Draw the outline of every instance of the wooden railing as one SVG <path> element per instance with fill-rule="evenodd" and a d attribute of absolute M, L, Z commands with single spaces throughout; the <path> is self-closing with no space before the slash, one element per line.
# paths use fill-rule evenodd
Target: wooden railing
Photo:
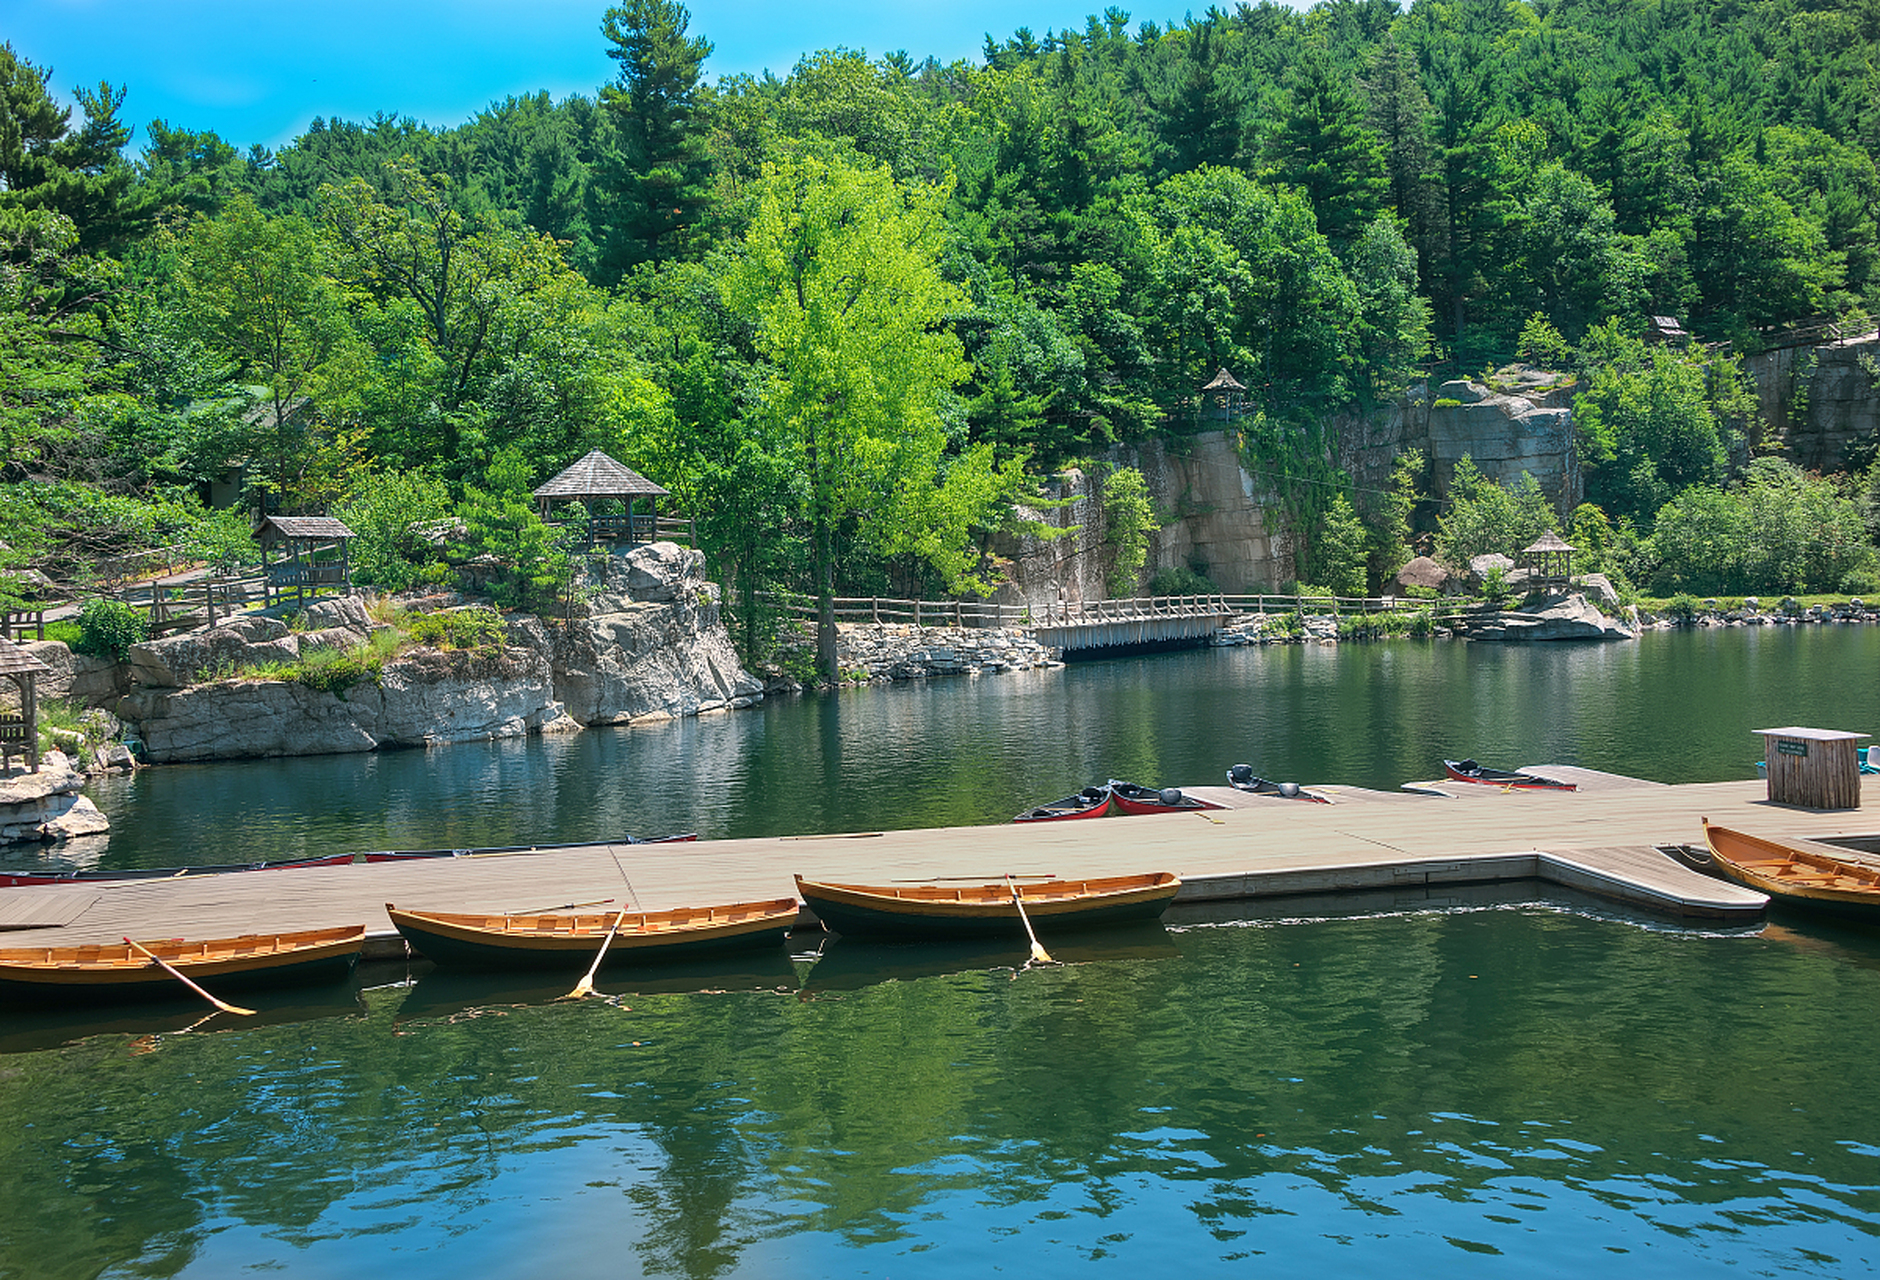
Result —
<path fill-rule="evenodd" d="M 199 563 L 187 548 L 179 545 L 151 548 L 101 560 L 96 566 L 95 575 L 101 586 L 114 587 L 134 579 L 170 574 Z"/>
<path fill-rule="evenodd" d="M 267 599 L 268 578 L 261 575 L 233 578 L 204 578 L 186 583 L 167 585 L 155 583 L 139 584 L 121 589 L 115 598 L 148 614 L 152 636 L 211 626 L 239 611 Z"/>
<path fill-rule="evenodd" d="M 1276 593 L 1242 594 L 1219 593 L 1208 595 L 1159 596 L 1033 606 L 965 601 L 924 601 L 878 597 L 837 597 L 834 601 L 834 616 L 839 623 L 892 623 L 930 626 L 1023 628 L 1118 621 L 1154 617 L 1201 616 L 1212 614 L 1240 616 L 1297 612 L 1309 614 L 1363 614 L 1428 610 L 1440 617 L 1464 612 L 1467 602 L 1451 598 L 1435 600 L 1394 597 L 1338 597 Z M 793 617 L 814 620 L 818 617 L 817 602 L 811 596 L 758 593 L 759 602 Z"/>
<path fill-rule="evenodd" d="M 45 637 L 45 611 L 41 609 L 0 610 L 0 634 L 11 640 L 23 641 L 29 638 L 28 631 L 33 633 L 30 638 L 43 641 Z"/>

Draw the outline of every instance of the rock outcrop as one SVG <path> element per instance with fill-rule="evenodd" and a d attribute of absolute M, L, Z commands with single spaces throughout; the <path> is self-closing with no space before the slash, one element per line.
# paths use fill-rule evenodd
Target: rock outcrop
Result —
<path fill-rule="evenodd" d="M 295 661 L 316 648 L 350 649 L 378 628 L 358 600 L 324 601 L 307 611 L 314 629 L 295 633 L 273 618 L 249 617 L 206 631 L 133 646 L 127 670 L 136 686 L 116 706 L 152 763 L 239 757 L 321 754 L 501 738 L 746 706 L 762 698 L 763 685 L 742 670 L 721 623 L 714 587 L 703 579 L 703 557 L 697 552 L 662 542 L 611 558 L 598 570 L 586 601 L 563 626 L 516 614 L 501 646 L 483 650 L 412 649 L 383 664 L 379 676 L 333 690 L 289 680 L 244 678 L 238 672 L 261 661 Z"/>
<path fill-rule="evenodd" d="M 980 675 L 1061 665 L 1061 655 L 1023 631 L 994 628 L 931 628 L 902 624 L 867 624 L 842 627 L 838 639 L 838 662 L 844 671 L 863 673 L 870 681 L 899 681 L 949 675 Z"/>
<path fill-rule="evenodd" d="M 87 796 L 80 794 L 86 779 L 61 752 L 51 751 L 42 760 L 38 773 L 19 768 L 0 773 L 0 844 L 27 842 L 61 842 L 76 838 L 101 834 L 109 829 L 108 821 Z"/>
<path fill-rule="evenodd" d="M 1638 619 L 1629 610 L 1624 618 L 1610 618 L 1590 603 L 1582 592 L 1527 599 L 1519 610 L 1490 611 L 1475 615 L 1458 629 L 1470 640 L 1522 643 L 1528 642 L 1636 639 L 1640 633 Z"/>

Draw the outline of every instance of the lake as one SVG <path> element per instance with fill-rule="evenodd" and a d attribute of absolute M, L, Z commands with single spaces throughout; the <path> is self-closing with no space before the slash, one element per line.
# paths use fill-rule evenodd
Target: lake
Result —
<path fill-rule="evenodd" d="M 248 1026 L 184 1003 L 116 1015 L 111 1025 L 0 1014 L 0 1276 L 515 1274 L 705 1277 L 1139 1274 L 1169 1266 L 1212 1275 L 1855 1275 L 1880 1264 L 1880 1065 L 1869 1044 L 1880 1006 L 1880 936 L 1783 917 L 1750 929 L 1690 929 L 1530 885 L 1459 891 L 1444 909 L 1393 899 L 1296 900 L 1172 912 L 1167 927 L 1051 942 L 1058 966 L 1023 968 L 1024 948 L 879 947 L 812 936 L 723 970 L 601 977 L 606 999 L 554 1002 L 568 981 L 498 982 L 380 964 L 343 989 L 271 995 Z M 571 840 L 695 828 L 710 837 L 991 821 L 1104 777 L 1199 785 L 1243 759 L 1270 777 L 1388 787 L 1437 774 L 1444 755 L 1502 764 L 1570 763 L 1682 782 L 1753 776 L 1754 728 L 1796 723 L 1855 729 L 1880 727 L 1880 627 L 1653 634 L 1626 646 L 1518 649 L 1431 642 L 1210 651 L 774 702 L 748 713 L 554 739 L 370 756 L 153 769 L 97 789 L 115 825 L 106 860 L 142 866 L 367 848 Z"/>

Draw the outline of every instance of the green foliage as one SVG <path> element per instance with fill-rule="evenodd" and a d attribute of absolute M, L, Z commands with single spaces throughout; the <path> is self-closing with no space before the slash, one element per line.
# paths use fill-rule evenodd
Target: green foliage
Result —
<path fill-rule="evenodd" d="M 503 645 L 506 633 L 505 625 L 500 613 L 480 606 L 433 613 L 407 615 L 400 620 L 401 629 L 412 642 L 444 649 L 486 649 Z"/>
<path fill-rule="evenodd" d="M 357 535 L 350 548 L 355 582 L 397 592 L 424 582 L 426 569 L 439 564 L 439 550 L 424 534 L 427 526 L 434 528 L 450 519 L 452 507 L 446 485 L 434 475 L 417 470 L 403 472 L 365 470 L 356 476 L 345 498 L 335 508 L 333 513 Z"/>
<path fill-rule="evenodd" d="M 149 639 L 149 617 L 121 601 L 100 597 L 87 600 L 78 614 L 79 642 L 74 648 L 80 653 L 121 662 L 125 659 L 130 648 Z"/>
<path fill-rule="evenodd" d="M 1701 610 L 1698 600 L 1687 593 L 1680 593 L 1671 599 L 1666 606 L 1665 611 L 1668 615 L 1681 625 L 1691 625 Z"/>
<path fill-rule="evenodd" d="M 1519 336 L 1517 349 L 1522 359 L 1547 368 L 1561 368 L 1573 353 L 1573 348 L 1543 313 L 1537 311 L 1531 315 L 1523 326 Z"/>
<path fill-rule="evenodd" d="M 1512 593 L 1508 583 L 1506 572 L 1500 564 L 1491 564 L 1484 576 L 1482 591 L 1483 598 L 1491 603 L 1498 605 L 1505 603 Z"/>
<path fill-rule="evenodd" d="M 1105 544 L 1111 548 L 1110 566 L 1106 576 L 1106 586 L 1111 598 L 1131 598 L 1137 594 L 1142 569 L 1146 561 L 1150 537 L 1160 526 L 1142 474 L 1136 468 L 1123 467 L 1112 472 L 1104 479 L 1102 494 L 1105 519 Z"/>
<path fill-rule="evenodd" d="M 572 583 L 576 567 L 571 548 L 575 533 L 573 527 L 551 528 L 538 516 L 532 496 L 532 470 L 520 449 L 498 450 L 484 476 L 484 487 L 468 486 L 460 514 L 466 529 L 470 554 L 487 557 L 501 569 L 488 583 L 490 594 L 499 606 L 545 611 L 553 608 Z"/>
<path fill-rule="evenodd" d="M 1835 590 L 1851 575 L 1872 571 L 1877 561 L 1857 503 L 1842 494 L 1832 482 L 1808 474 L 1782 460 L 1765 458 L 1754 461 L 1740 484 L 1728 490 L 1699 486 L 1685 491 L 1659 511 L 1650 546 L 1658 564 L 1651 585 L 1659 595 L 1681 590 L 1707 593 L 1765 594 Z"/>
<path fill-rule="evenodd" d="M 1370 539 L 1350 500 L 1340 492 L 1325 513 L 1320 529 L 1311 547 L 1310 572 L 1313 580 L 1324 583 L 1335 595 L 1342 597 L 1364 597 L 1367 593 L 1367 567 Z"/>
<path fill-rule="evenodd" d="M 1467 454 L 1457 463 L 1451 483 L 1448 510 L 1438 518 L 1437 557 L 1450 566 L 1461 567 L 1481 554 L 1496 553 L 1512 558 L 1542 534 L 1555 527 L 1558 519 L 1549 501 L 1529 473 L 1524 472 L 1512 491 L 1484 477 Z"/>
<path fill-rule="evenodd" d="M 1207 576 L 1188 566 L 1160 569 L 1152 577 L 1147 591 L 1154 596 L 1212 595 L 1219 592 L 1218 586 Z"/>

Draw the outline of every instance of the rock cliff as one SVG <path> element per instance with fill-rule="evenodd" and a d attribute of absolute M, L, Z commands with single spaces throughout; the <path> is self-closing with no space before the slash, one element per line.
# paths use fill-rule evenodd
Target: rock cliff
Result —
<path fill-rule="evenodd" d="M 499 738 L 744 706 L 762 698 L 762 685 L 742 670 L 721 624 L 714 588 L 703 580 L 701 554 L 669 544 L 654 544 L 608 560 L 596 574 L 586 600 L 563 625 L 521 615 L 510 618 L 503 645 L 481 650 L 411 649 L 384 663 L 379 676 L 330 691 L 295 681 L 241 676 L 240 669 L 261 661 L 293 661 L 315 648 L 351 648 L 377 629 L 358 600 L 326 601 L 309 610 L 310 630 L 295 632 L 276 619 L 252 616 L 206 631 L 135 645 L 124 670 L 133 687 L 115 706 L 151 762 L 337 753 Z"/>

